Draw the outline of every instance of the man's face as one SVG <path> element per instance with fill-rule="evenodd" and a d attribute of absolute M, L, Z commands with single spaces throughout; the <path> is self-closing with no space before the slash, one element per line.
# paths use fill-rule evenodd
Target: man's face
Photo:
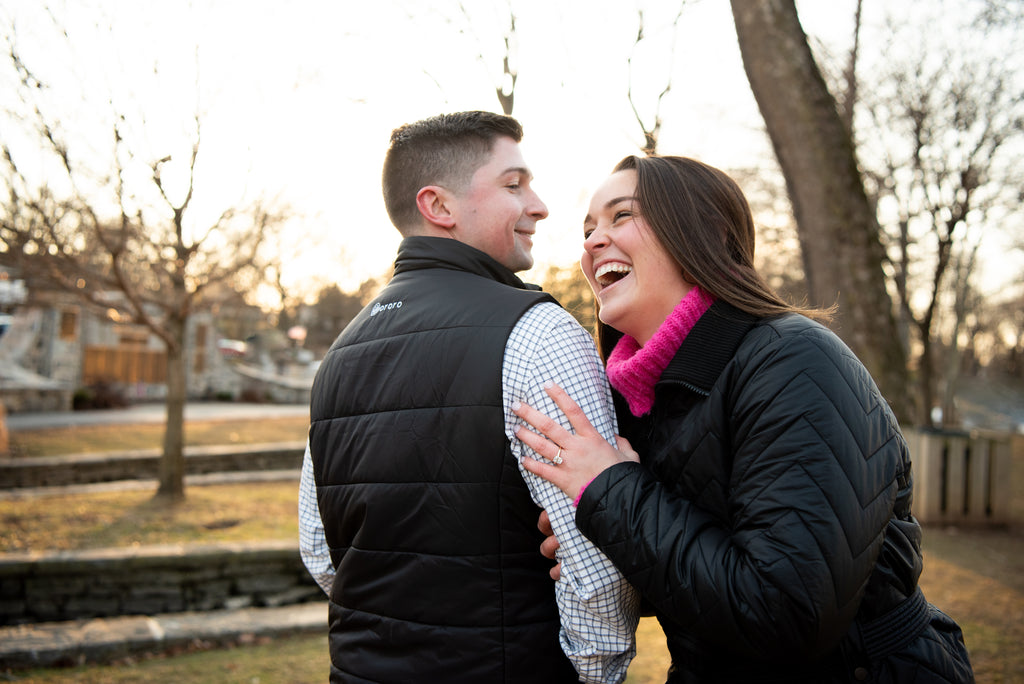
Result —
<path fill-rule="evenodd" d="M 547 208 L 530 186 L 532 175 L 526 166 L 517 143 L 508 137 L 500 137 L 495 140 L 489 160 L 474 173 L 468 186 L 460 192 L 456 193 L 450 208 L 455 221 L 451 236 L 486 253 L 513 272 L 526 270 L 533 266 L 532 249 L 536 223 L 548 215 Z"/>

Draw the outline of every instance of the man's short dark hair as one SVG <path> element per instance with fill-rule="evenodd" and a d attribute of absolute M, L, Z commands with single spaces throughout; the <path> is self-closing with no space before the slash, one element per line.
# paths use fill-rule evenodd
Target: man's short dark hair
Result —
<path fill-rule="evenodd" d="M 383 167 L 382 184 L 385 206 L 391 220 L 403 235 L 414 230 L 422 218 L 416 206 L 416 194 L 425 186 L 438 185 L 457 192 L 466 187 L 477 169 L 485 163 L 491 152 L 496 138 L 505 136 L 519 143 L 522 137 L 522 128 L 518 121 L 512 117 L 484 111 L 469 111 L 439 115 L 401 126 L 393 131 Z"/>

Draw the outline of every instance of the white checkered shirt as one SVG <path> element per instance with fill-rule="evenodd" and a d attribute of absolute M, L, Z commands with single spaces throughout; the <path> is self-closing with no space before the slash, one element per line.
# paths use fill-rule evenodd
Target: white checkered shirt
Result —
<path fill-rule="evenodd" d="M 627 669 L 635 653 L 635 632 L 639 615 L 639 595 L 609 560 L 578 531 L 571 499 L 555 486 L 519 467 L 535 502 L 547 511 L 559 543 L 558 559 L 562 562 L 561 579 L 554 585 L 561 618 L 560 645 L 575 666 L 583 682 L 618 683 L 625 679 Z M 603 367 L 590 335 L 563 308 L 548 302 L 532 307 L 519 319 L 506 344 L 503 367 L 503 396 L 506 433 L 517 461 L 536 454 L 515 437 L 514 430 L 525 423 L 510 410 L 513 402 L 518 400 L 560 420 L 567 429 L 571 427 L 541 386 L 549 380 L 562 386 L 583 410 L 597 430 L 613 445 L 616 425 L 612 401 Z M 307 446 L 302 469 L 299 497 L 300 552 L 307 569 L 326 593 L 330 590 L 334 573 L 317 504 L 311 457 Z"/>

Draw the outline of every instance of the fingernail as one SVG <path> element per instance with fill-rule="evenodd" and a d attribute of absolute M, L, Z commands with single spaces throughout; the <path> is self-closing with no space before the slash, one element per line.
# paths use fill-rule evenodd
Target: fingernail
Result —
<path fill-rule="evenodd" d="M 551 381 L 549 380 L 542 383 L 542 388 L 545 389 L 550 389 L 555 384 Z"/>
<path fill-rule="evenodd" d="M 513 401 L 511 405 L 512 410 L 515 411 L 519 410 L 521 407 L 521 402 L 517 401 Z"/>

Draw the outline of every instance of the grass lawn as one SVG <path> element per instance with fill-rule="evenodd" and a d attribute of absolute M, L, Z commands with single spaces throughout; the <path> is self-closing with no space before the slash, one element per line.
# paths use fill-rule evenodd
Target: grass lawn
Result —
<path fill-rule="evenodd" d="M 27 671 L 10 674 L 6 680 L 0 672 L 0 680 L 20 682 L 24 684 L 56 683 L 105 684 L 147 684 L 169 682 L 195 684 L 319 684 L 326 681 L 329 664 L 326 636 L 303 636 L 288 639 L 262 640 L 258 643 L 228 649 L 204 650 L 129 661 L 113 665 Z M 652 617 L 641 620 L 638 632 L 638 656 L 631 664 L 626 684 L 657 684 L 664 682 L 668 664 L 667 651 L 662 640 L 660 627 Z"/>
<path fill-rule="evenodd" d="M 5 678 L 0 672 L 0 680 L 20 682 L 24 684 L 56 683 L 105 684 L 145 684 L 169 682 L 195 684 L 318 684 L 326 681 L 329 664 L 326 635 L 273 640 L 261 640 L 253 644 L 226 649 L 204 650 L 200 648 L 188 652 L 127 661 L 112 665 L 26 671 L 11 673 Z M 641 620 L 638 632 L 638 655 L 631 665 L 626 684 L 657 684 L 664 681 L 668 665 L 667 651 L 662 640 L 660 627 L 652 617 Z"/>
<path fill-rule="evenodd" d="M 49 496 L 32 499 L 0 499 L 0 551 L 62 549 L 177 542 L 259 539 L 296 539 L 296 482 L 189 486 L 186 505 L 168 510 L 154 505 L 149 490 Z M 979 684 L 1024 682 L 1024 531 L 1019 524 L 1011 530 L 986 531 L 926 526 L 924 537 L 925 569 L 920 582 L 927 598 L 957 620 L 963 627 Z M 326 639 L 320 635 L 260 642 L 229 649 L 205 650 L 200 644 L 189 652 L 141 659 L 105 666 L 0 674 L 0 680 L 23 682 L 74 682 L 114 684 L 134 682 L 247 683 L 300 683 L 325 681 L 327 669 Z M 128 442 L 158 446 L 160 426 L 120 426 L 105 429 L 89 428 L 90 447 L 80 448 L 73 434 L 12 433 L 12 442 L 29 453 L 41 454 L 41 443 L 63 443 L 64 452 L 119 450 Z M 252 423 L 189 424 L 185 432 L 190 444 L 217 443 L 192 441 L 198 435 L 239 435 L 239 442 L 272 442 L 304 438 L 304 419 L 259 422 L 260 438 L 249 440 L 256 428 Z M 643 620 L 638 635 L 638 656 L 631 666 L 628 684 L 663 683 L 668 661 L 660 629 L 653 619 Z M 1016 512 L 1024 500 L 1024 454 L 1018 439 L 1013 474 Z M 137 429 L 149 436 L 127 435 Z M 76 434 L 84 428 L 68 429 Z"/>
<path fill-rule="evenodd" d="M 161 448 L 164 431 L 163 424 L 140 424 L 127 426 L 77 426 L 44 430 L 17 431 L 9 433 L 12 457 L 34 457 Z M 306 440 L 309 424 L 308 418 L 302 415 L 266 420 L 188 421 L 185 430 L 185 446 L 205 446 L 231 444 L 253 444 Z"/>
<path fill-rule="evenodd" d="M 147 489 L 27 498 L 0 499 L 0 552 L 58 550 L 178 543 L 212 543 L 229 541 L 298 539 L 297 510 L 297 481 L 199 486 L 187 487 L 185 505 L 169 508 L 154 501 L 155 485 Z"/>
<path fill-rule="evenodd" d="M 313 684 L 327 681 L 329 662 L 326 635 L 259 641 L 253 644 L 225 649 L 205 650 L 198 648 L 190 652 L 126 661 L 113 665 L 10 672 L 6 678 L 0 672 L 0 680 L 26 684 L 49 683 L 116 684 L 154 684 L 158 683 L 193 684 Z"/>

